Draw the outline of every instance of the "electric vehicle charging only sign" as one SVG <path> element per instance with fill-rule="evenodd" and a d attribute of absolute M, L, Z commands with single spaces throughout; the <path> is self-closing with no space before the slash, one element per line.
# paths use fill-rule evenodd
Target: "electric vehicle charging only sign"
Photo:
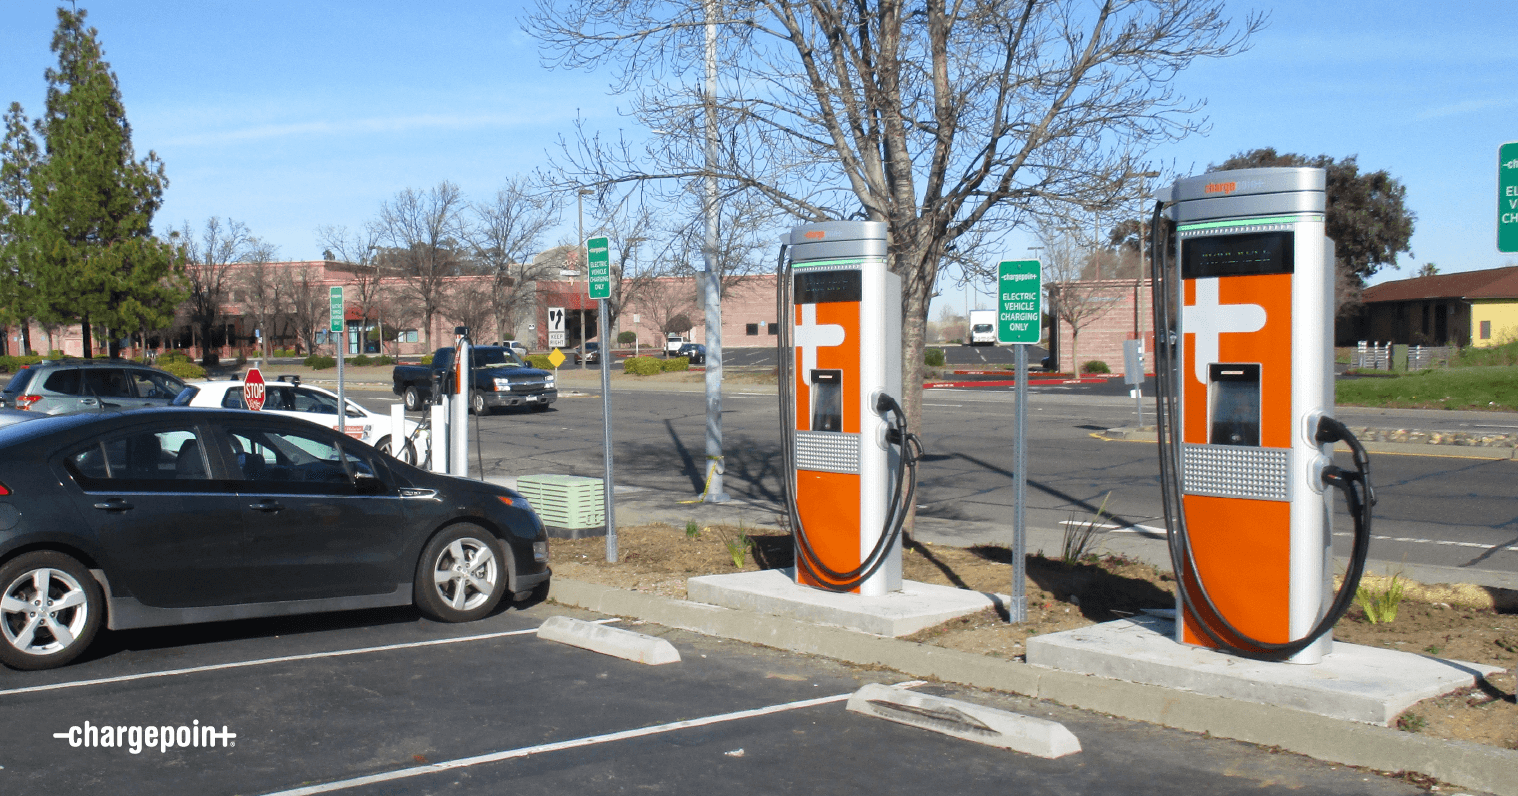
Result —
<path fill-rule="evenodd" d="M 998 290 L 999 300 L 998 327 L 998 341 L 1004 344 L 1036 344 L 1040 341 L 1041 323 L 1041 262 L 1037 260 L 1002 261 L 998 268 Z"/>
<path fill-rule="evenodd" d="M 1497 227 L 1498 251 L 1504 253 L 1518 253 L 1518 142 L 1509 142 L 1500 146 L 1498 152 L 1498 223 Z"/>
<path fill-rule="evenodd" d="M 587 240 L 588 284 L 589 298 L 598 300 L 611 298 L 611 293 L 608 238 L 604 237 L 596 237 Z"/>

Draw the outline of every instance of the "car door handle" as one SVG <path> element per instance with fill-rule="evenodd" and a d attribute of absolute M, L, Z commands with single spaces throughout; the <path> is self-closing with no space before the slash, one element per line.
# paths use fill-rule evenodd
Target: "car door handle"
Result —
<path fill-rule="evenodd" d="M 258 511 L 270 513 L 275 513 L 283 510 L 285 507 L 277 501 L 273 500 L 263 500 L 258 503 L 250 504 L 249 508 Z"/>
<path fill-rule="evenodd" d="M 108 500 L 94 504 L 94 508 L 107 511 L 120 511 L 129 510 L 134 508 L 133 504 L 119 498 L 113 498 Z"/>

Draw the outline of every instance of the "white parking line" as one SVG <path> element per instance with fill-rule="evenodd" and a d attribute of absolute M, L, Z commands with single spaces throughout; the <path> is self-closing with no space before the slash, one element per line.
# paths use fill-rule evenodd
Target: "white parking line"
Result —
<path fill-rule="evenodd" d="M 80 687 L 132 681 L 177 675 L 198 673 L 304 660 L 341 657 L 376 652 L 485 640 L 510 636 L 536 634 L 537 628 L 526 629 L 415 642 L 259 659 L 111 677 L 0 690 L 0 696 L 59 690 Z M 615 618 L 595 620 L 597 624 L 602 624 L 621 621 Z"/>
<path fill-rule="evenodd" d="M 460 768 L 526 757 L 544 753 L 584 747 L 768 715 L 827 704 L 847 701 L 853 692 L 675 722 L 481 755 L 294 789 L 269 793 L 264 796 L 307 796 L 403 779 Z M 923 685 L 924 681 L 908 681 L 895 687 L 907 688 Z"/>

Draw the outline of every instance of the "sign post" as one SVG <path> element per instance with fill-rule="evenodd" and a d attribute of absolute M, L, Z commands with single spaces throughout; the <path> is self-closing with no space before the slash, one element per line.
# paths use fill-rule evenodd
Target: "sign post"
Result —
<path fill-rule="evenodd" d="M 334 286 L 329 289 L 329 334 L 335 335 L 336 345 L 335 344 L 338 387 L 338 416 L 336 420 L 336 429 L 341 433 L 346 433 L 346 408 L 344 384 L 344 363 L 346 351 L 346 338 L 344 317 L 345 313 L 343 287 Z"/>
<path fill-rule="evenodd" d="M 1498 197 L 1498 216 L 1497 233 L 1498 251 L 1504 253 L 1518 253 L 1518 142 L 1510 142 L 1501 145 L 1498 150 L 1498 174 L 1497 179 Z"/>
<path fill-rule="evenodd" d="M 1038 344 L 1041 330 L 1041 264 L 1039 260 L 1004 261 L 999 264 L 997 289 L 999 304 L 997 329 L 999 342 L 1013 345 L 1015 350 L 1015 381 L 1014 510 L 1013 539 L 1011 555 L 1013 564 L 1011 600 L 1008 609 L 1010 623 L 1019 623 L 1027 620 L 1026 573 L 1026 530 L 1025 525 L 1027 468 L 1027 384 L 1028 380 L 1027 345 Z"/>
<path fill-rule="evenodd" d="M 604 477 L 603 484 L 604 515 L 606 524 L 606 557 L 610 564 L 618 561 L 618 546 L 614 512 L 613 447 L 610 377 L 612 353 L 608 332 L 608 301 L 611 295 L 611 279 L 609 263 L 609 243 L 607 237 L 596 237 L 586 240 L 588 272 L 588 296 L 598 302 L 598 325 L 601 341 L 600 361 L 603 414 Z"/>
<path fill-rule="evenodd" d="M 258 367 L 254 367 L 249 369 L 244 379 L 243 394 L 245 404 L 248 409 L 254 411 L 261 411 L 264 405 L 266 392 L 265 381 Z"/>

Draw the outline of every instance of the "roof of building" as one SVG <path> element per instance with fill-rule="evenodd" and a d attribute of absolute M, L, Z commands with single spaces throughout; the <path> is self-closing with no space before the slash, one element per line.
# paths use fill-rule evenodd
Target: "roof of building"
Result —
<path fill-rule="evenodd" d="M 1479 299 L 1503 299 L 1518 298 L 1518 266 L 1419 277 L 1388 282 L 1366 288 L 1360 300 L 1368 304 L 1373 303 L 1452 298 Z"/>

